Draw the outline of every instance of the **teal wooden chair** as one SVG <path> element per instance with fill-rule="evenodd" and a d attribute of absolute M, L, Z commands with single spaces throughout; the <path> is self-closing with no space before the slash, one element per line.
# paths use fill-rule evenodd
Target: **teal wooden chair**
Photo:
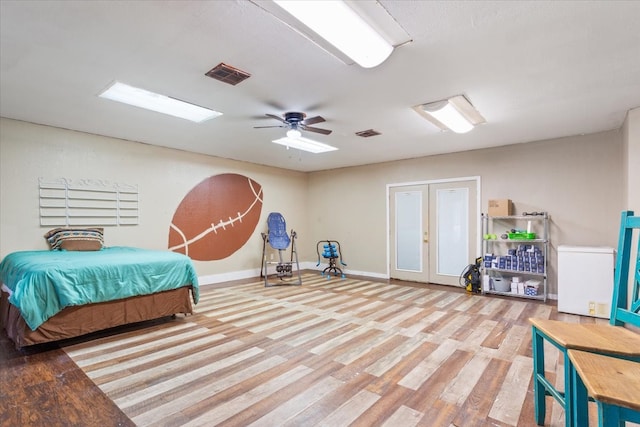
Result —
<path fill-rule="evenodd" d="M 633 244 L 640 228 L 640 217 L 634 216 L 632 211 L 623 211 L 621 217 L 621 223 L 615 272 L 610 324 L 576 324 L 546 319 L 531 318 L 532 328 L 532 340 L 535 420 L 538 425 L 544 425 L 546 410 L 546 396 L 551 396 L 565 409 L 565 426 L 588 426 L 587 393 L 583 383 L 577 384 L 575 371 L 572 376 L 572 363 L 569 356 L 569 350 L 579 350 L 637 362 L 640 362 L 640 333 L 631 329 L 640 326 L 640 254 L 640 242 Z M 564 390 L 559 390 L 545 377 L 544 350 L 545 342 L 556 347 L 561 352 L 564 362 Z M 630 265 L 633 265 L 634 276 L 630 287 L 629 278 Z M 632 252 L 635 245 L 637 255 L 633 258 Z M 631 292 L 631 302 L 627 299 Z"/>

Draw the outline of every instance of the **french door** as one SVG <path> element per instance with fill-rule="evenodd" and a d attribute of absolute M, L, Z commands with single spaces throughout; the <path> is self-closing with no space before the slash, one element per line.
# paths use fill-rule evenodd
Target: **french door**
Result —
<path fill-rule="evenodd" d="M 458 286 L 460 275 L 464 268 L 475 259 L 478 248 L 478 179 L 389 186 L 389 277 L 405 280 Z"/>

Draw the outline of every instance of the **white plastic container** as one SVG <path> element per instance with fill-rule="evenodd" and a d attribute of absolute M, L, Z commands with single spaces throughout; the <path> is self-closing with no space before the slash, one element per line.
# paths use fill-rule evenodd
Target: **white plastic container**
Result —
<path fill-rule="evenodd" d="M 490 284 L 491 286 L 490 276 L 488 275 L 483 275 L 483 289 L 484 291 L 488 291 L 491 289 Z"/>
<path fill-rule="evenodd" d="M 511 283 L 503 278 L 493 277 L 495 278 L 492 278 L 494 289 L 495 291 L 502 292 L 510 292 L 511 290 Z"/>

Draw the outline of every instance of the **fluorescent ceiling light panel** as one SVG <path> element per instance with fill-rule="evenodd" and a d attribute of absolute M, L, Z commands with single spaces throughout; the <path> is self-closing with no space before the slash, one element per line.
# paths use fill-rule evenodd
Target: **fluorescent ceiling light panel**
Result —
<path fill-rule="evenodd" d="M 98 96 L 100 97 L 128 104 L 134 106 L 177 117 L 199 123 L 220 116 L 222 113 L 162 95 L 139 88 L 127 85 L 119 82 L 116 82 Z"/>
<path fill-rule="evenodd" d="M 271 141 L 274 143 L 282 145 L 288 148 L 294 148 L 305 151 L 313 153 L 321 153 L 325 152 L 334 151 L 338 149 L 332 146 L 309 139 L 302 137 L 290 137 L 289 136 Z"/>
<path fill-rule="evenodd" d="M 372 68 L 384 62 L 393 51 L 393 46 L 389 43 L 349 6 L 344 1 L 336 0 L 308 1 L 292 0 L 274 0 L 274 3 L 281 7 L 311 30 L 324 39 L 361 66 L 365 68 Z"/>
<path fill-rule="evenodd" d="M 462 94 L 449 99 L 416 106 L 414 110 L 431 122 L 443 130 L 451 130 L 457 133 L 465 133 L 471 131 L 476 125 L 487 122 L 482 116 Z"/>
<path fill-rule="evenodd" d="M 473 129 L 474 126 L 459 113 L 452 104 L 447 101 L 443 101 L 437 104 L 432 104 L 428 107 L 423 108 L 425 112 L 430 115 L 448 128 L 457 133 L 465 133 Z"/>

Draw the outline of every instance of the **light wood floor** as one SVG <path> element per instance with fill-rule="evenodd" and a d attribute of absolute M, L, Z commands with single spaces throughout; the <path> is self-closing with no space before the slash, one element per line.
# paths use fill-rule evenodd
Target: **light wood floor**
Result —
<path fill-rule="evenodd" d="M 576 322 L 601 321 L 586 317 L 558 314 L 554 305 L 529 300 L 467 294 L 462 289 L 394 281 L 324 278 L 316 273 L 304 275 L 303 285 L 266 288 L 258 281 L 201 287 L 201 302 L 196 306 L 197 314 L 126 331 L 116 335 L 65 345 L 62 349 L 116 406 L 111 425 L 168 426 L 396 426 L 533 426 L 531 335 L 528 317 L 556 318 Z M 562 378 L 562 366 L 556 352 L 549 348 L 546 364 L 550 377 Z M 563 426 L 563 412 L 549 400 L 546 425 Z M 0 396 L 0 410 L 12 411 L 12 407 Z M 20 420 L 28 419 L 23 405 Z M 33 355 L 41 358 L 54 349 Z M 118 407 L 127 417 L 118 418 Z"/>

